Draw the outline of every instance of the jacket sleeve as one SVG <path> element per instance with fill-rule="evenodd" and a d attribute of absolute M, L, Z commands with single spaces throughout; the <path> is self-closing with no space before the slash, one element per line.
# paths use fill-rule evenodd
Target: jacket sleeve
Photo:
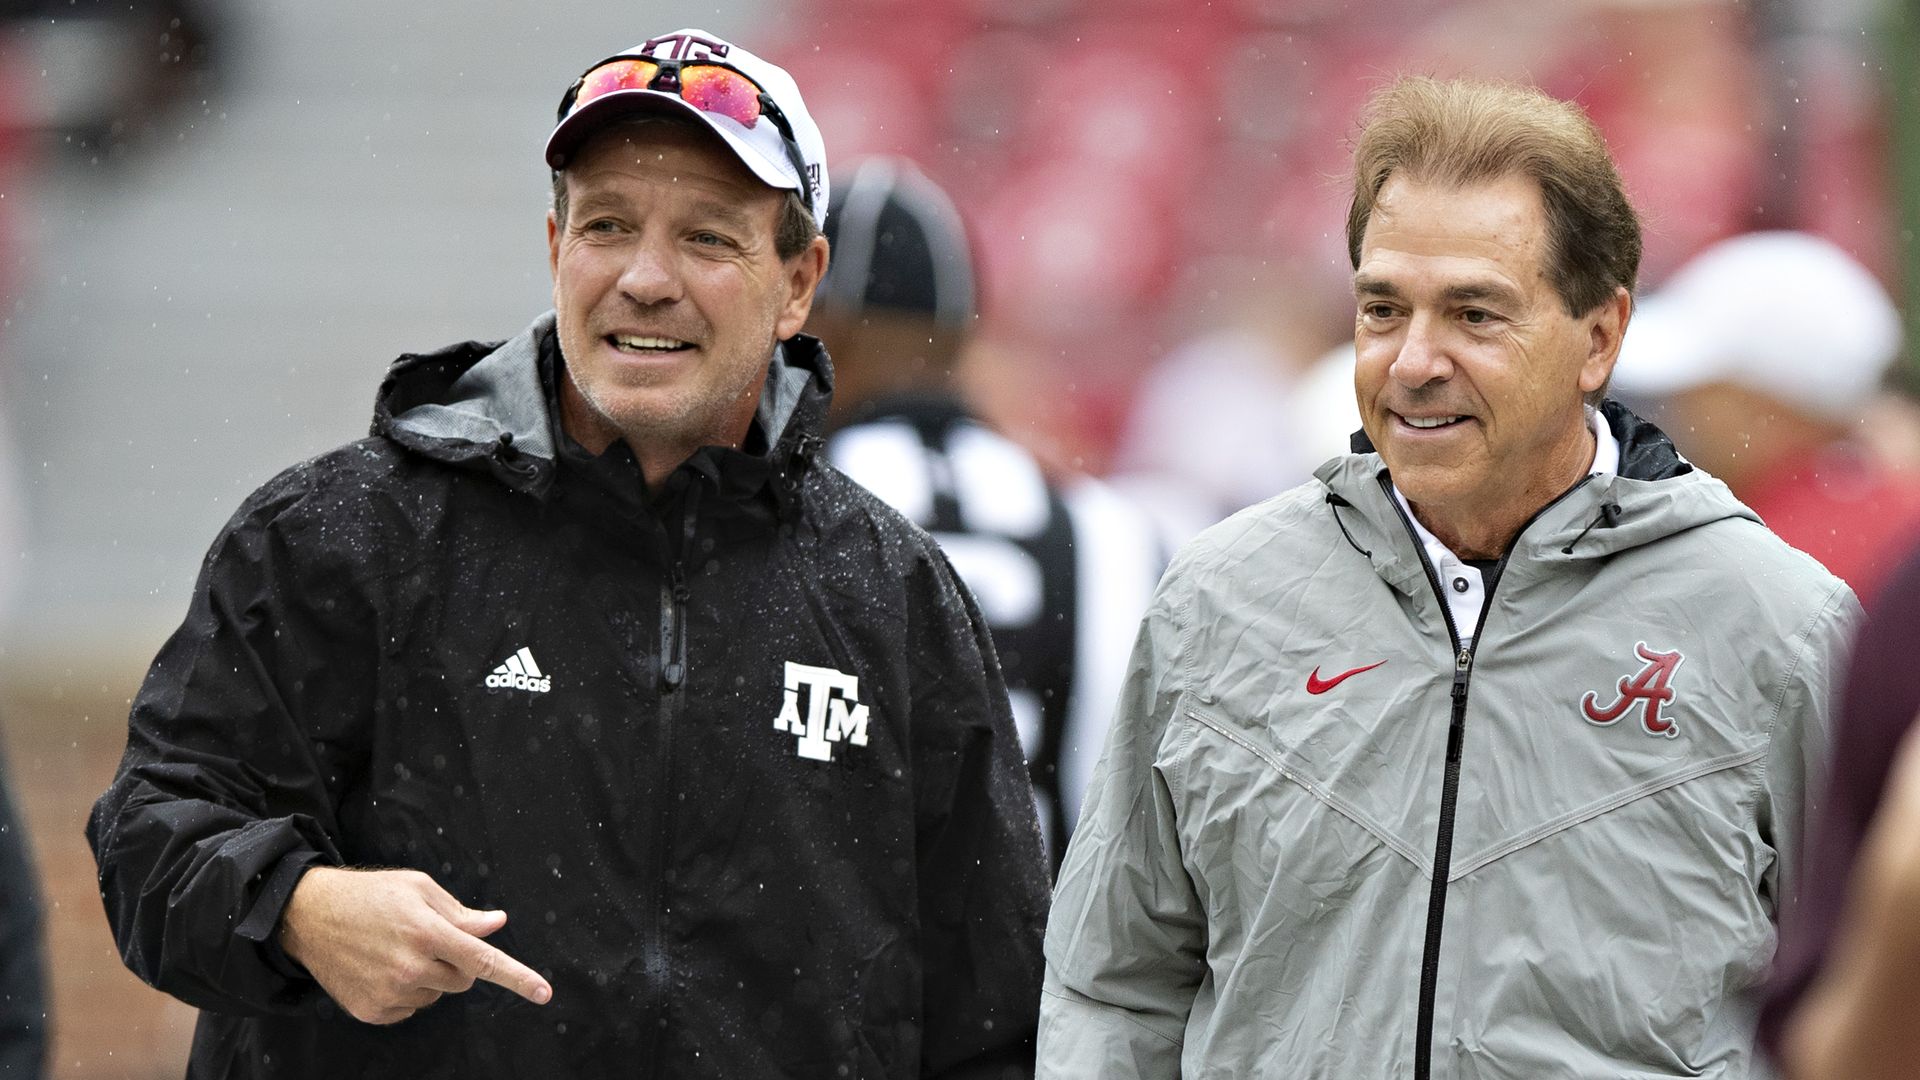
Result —
<path fill-rule="evenodd" d="M 1066 855 L 1050 916 L 1038 1052 L 1040 1077 L 1178 1077 L 1185 1025 L 1203 975 L 1206 928 L 1200 898 L 1184 865 L 1168 781 L 1155 761 L 1185 683 L 1179 596 L 1182 575 L 1177 563 L 1162 585 L 1141 626 L 1108 740 Z"/>
<path fill-rule="evenodd" d="M 922 1076 L 948 1078 L 1031 1077 L 1048 884 L 1030 783 L 995 653 L 983 618 L 943 555 L 930 554 L 936 609 L 914 620 L 911 643 L 918 890 L 923 966 Z"/>
<path fill-rule="evenodd" d="M 1838 584 L 1798 637 L 1799 655 L 1793 659 L 1771 735 L 1758 823 L 1776 856 L 1765 878 L 1777 925 L 1793 920 L 1800 893 L 1800 875 L 1806 858 L 1801 846 L 1826 794 L 1819 787 L 1827 774 L 1831 729 L 1849 652 L 1862 617 L 1861 606 L 1848 586 Z"/>
<path fill-rule="evenodd" d="M 319 553 L 360 548 L 338 506 L 316 506 L 296 474 L 288 474 L 257 493 L 219 535 L 202 567 L 184 622 L 160 650 L 132 706 L 126 751 L 112 784 L 95 806 L 86 831 L 97 861 L 103 903 L 124 961 L 141 979 L 197 1007 L 242 1014 L 295 1011 L 318 1000 L 318 987 L 278 947 L 275 935 L 282 908 L 308 865 L 341 862 L 332 792 L 353 781 L 346 744 L 371 707 L 375 626 L 368 602 L 353 584 L 353 572 Z"/>

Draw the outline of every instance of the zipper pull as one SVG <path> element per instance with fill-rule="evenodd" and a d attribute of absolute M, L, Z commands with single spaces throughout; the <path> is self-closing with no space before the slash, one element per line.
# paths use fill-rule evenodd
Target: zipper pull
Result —
<path fill-rule="evenodd" d="M 662 665 L 662 681 L 667 691 L 677 690 L 684 681 L 686 666 L 686 622 L 685 609 L 690 598 L 690 590 L 686 582 L 682 563 L 676 560 L 671 567 L 669 584 L 672 606 L 667 615 L 669 630 L 663 634 L 663 647 L 666 651 L 667 662 Z"/>
<path fill-rule="evenodd" d="M 1473 660 L 1473 653 L 1470 647 L 1462 647 L 1456 658 L 1456 668 L 1453 681 L 1452 696 L 1457 703 L 1465 698 Z"/>

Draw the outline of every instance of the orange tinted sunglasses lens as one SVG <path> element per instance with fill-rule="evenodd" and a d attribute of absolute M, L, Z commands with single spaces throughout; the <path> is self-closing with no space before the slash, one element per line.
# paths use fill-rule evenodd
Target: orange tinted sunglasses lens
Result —
<path fill-rule="evenodd" d="M 760 90 L 756 85 L 739 73 L 726 68 L 708 65 L 688 65 L 680 70 L 680 97 L 700 110 L 726 116 L 746 127 L 752 127 L 761 114 L 759 99 Z"/>
<path fill-rule="evenodd" d="M 572 113 L 591 100 L 615 91 L 632 89 L 643 90 L 648 88 L 659 72 L 659 65 L 647 60 L 617 60 L 598 67 L 584 77 L 568 113 Z"/>

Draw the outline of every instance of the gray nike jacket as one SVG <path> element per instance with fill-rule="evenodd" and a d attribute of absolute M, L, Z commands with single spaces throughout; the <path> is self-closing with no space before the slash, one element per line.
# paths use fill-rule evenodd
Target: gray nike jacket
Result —
<path fill-rule="evenodd" d="M 1770 533 L 1721 483 L 1681 460 L 1663 434 L 1610 401 L 1604 411 L 1622 447 L 1621 473 L 1588 477 L 1526 524 L 1500 568 L 1471 648 L 1462 648 L 1426 559 L 1371 452 L 1333 459 L 1310 482 L 1205 532 L 1175 560 L 1143 624 L 1120 706 L 1057 887 L 1047 940 L 1040 1054 L 1042 1077 L 1532 1078 L 1748 1077 L 1762 1072 L 1751 1051 L 1752 995 L 1774 951 L 1776 917 L 1791 897 L 1809 778 L 1821 775 L 1830 684 L 1860 610 L 1848 587 Z"/>

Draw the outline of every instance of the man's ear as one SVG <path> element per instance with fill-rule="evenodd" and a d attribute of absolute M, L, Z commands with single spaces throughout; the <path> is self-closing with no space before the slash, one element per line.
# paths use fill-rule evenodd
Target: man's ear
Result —
<path fill-rule="evenodd" d="M 776 323 L 776 337 L 783 341 L 802 330 L 810 313 L 815 293 L 829 264 L 829 243 L 823 235 L 816 235 L 804 250 L 785 262 L 783 269 L 789 285 L 789 297 Z"/>
<path fill-rule="evenodd" d="M 560 225 L 554 211 L 549 209 L 546 215 L 546 229 L 549 248 L 549 263 L 550 275 L 557 281 L 557 267 L 559 251 L 559 233 Z"/>
<path fill-rule="evenodd" d="M 1589 315 L 1588 350 L 1581 367 L 1579 385 L 1583 393 L 1592 393 L 1606 384 L 1617 361 L 1626 329 L 1632 312 L 1633 300 L 1631 293 L 1624 286 L 1616 286 L 1614 294 L 1605 300 Z"/>

